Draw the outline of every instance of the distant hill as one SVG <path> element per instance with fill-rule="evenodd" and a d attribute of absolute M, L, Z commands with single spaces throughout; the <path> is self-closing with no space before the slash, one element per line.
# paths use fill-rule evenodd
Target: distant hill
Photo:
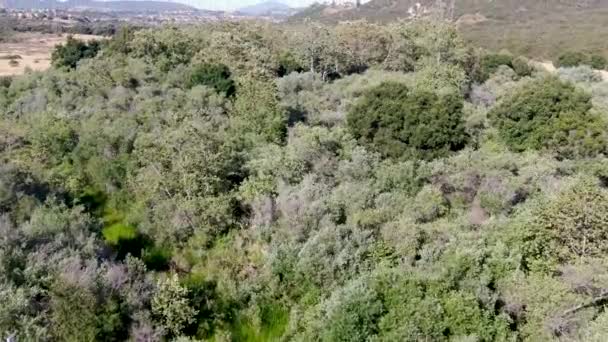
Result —
<path fill-rule="evenodd" d="M 45 9 L 49 8 L 56 9 L 84 9 L 110 11 L 140 11 L 159 12 L 182 11 L 196 11 L 196 8 L 183 4 L 170 2 L 156 1 L 135 1 L 131 0 L 107 1 L 83 0 L 69 0 L 65 1 L 51 0 L 0 0 L 0 7 L 11 9 Z"/>
<path fill-rule="evenodd" d="M 258 4 L 241 8 L 235 12 L 242 15 L 253 16 L 283 16 L 287 17 L 295 13 L 297 10 L 287 5 L 280 2 L 274 1 L 267 1 Z"/>
<path fill-rule="evenodd" d="M 608 0 L 455 0 L 452 15 L 445 15 L 457 23 L 464 37 L 484 47 L 495 50 L 507 49 L 514 53 L 522 54 L 534 57 L 552 57 L 566 50 L 585 50 L 602 52 L 608 57 L 608 21 Z M 386 22 L 402 19 L 409 19 L 440 12 L 450 14 L 448 6 L 440 7 L 441 2 L 450 4 L 450 0 L 373 0 L 357 8 L 315 4 L 291 17 L 290 21 L 299 21 L 309 19 L 332 23 L 343 21 L 363 19 L 376 22 Z"/>

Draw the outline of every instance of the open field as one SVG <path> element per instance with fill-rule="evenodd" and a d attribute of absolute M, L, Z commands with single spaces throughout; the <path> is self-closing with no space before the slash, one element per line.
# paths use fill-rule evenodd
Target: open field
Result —
<path fill-rule="evenodd" d="M 67 34 L 21 33 L 12 37 L 10 42 L 0 43 L 0 76 L 22 75 L 27 69 L 38 71 L 49 69 L 51 56 L 54 47 L 65 42 L 68 36 Z M 89 40 L 103 38 L 99 36 L 87 35 L 74 35 L 75 38 L 87 41 Z"/>

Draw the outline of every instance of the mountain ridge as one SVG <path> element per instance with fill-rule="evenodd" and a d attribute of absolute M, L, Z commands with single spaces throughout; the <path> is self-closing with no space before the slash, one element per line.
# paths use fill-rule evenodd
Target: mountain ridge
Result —
<path fill-rule="evenodd" d="M 49 0 L 0 0 L 0 7 L 8 9 L 88 9 L 114 11 L 148 11 L 157 12 L 180 11 L 197 11 L 196 8 L 185 4 L 150 0 L 139 1 L 129 0 L 106 1 L 86 0 L 69 0 L 65 1 Z"/>
<path fill-rule="evenodd" d="M 287 17 L 295 13 L 297 10 L 279 1 L 273 0 L 265 1 L 250 6 L 246 6 L 238 9 L 234 12 L 240 14 L 252 16 L 283 16 Z"/>

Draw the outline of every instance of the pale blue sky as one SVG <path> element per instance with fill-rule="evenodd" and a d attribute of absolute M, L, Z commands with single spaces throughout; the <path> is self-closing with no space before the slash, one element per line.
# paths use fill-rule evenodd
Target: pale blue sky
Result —
<path fill-rule="evenodd" d="M 215 10 L 233 10 L 238 8 L 255 4 L 266 1 L 264 0 L 171 0 L 174 2 L 179 2 L 188 4 L 199 8 Z M 301 7 L 309 5 L 315 2 L 315 0 L 280 0 L 278 1 L 293 7 Z M 317 2 L 322 2 L 321 0 Z"/>

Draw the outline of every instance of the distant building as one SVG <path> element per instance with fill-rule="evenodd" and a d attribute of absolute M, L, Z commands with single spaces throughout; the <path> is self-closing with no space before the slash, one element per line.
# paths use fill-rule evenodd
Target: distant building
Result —
<path fill-rule="evenodd" d="M 326 1 L 325 3 L 334 7 L 359 7 L 359 6 L 368 2 L 372 0 L 332 0 L 330 1 Z"/>

